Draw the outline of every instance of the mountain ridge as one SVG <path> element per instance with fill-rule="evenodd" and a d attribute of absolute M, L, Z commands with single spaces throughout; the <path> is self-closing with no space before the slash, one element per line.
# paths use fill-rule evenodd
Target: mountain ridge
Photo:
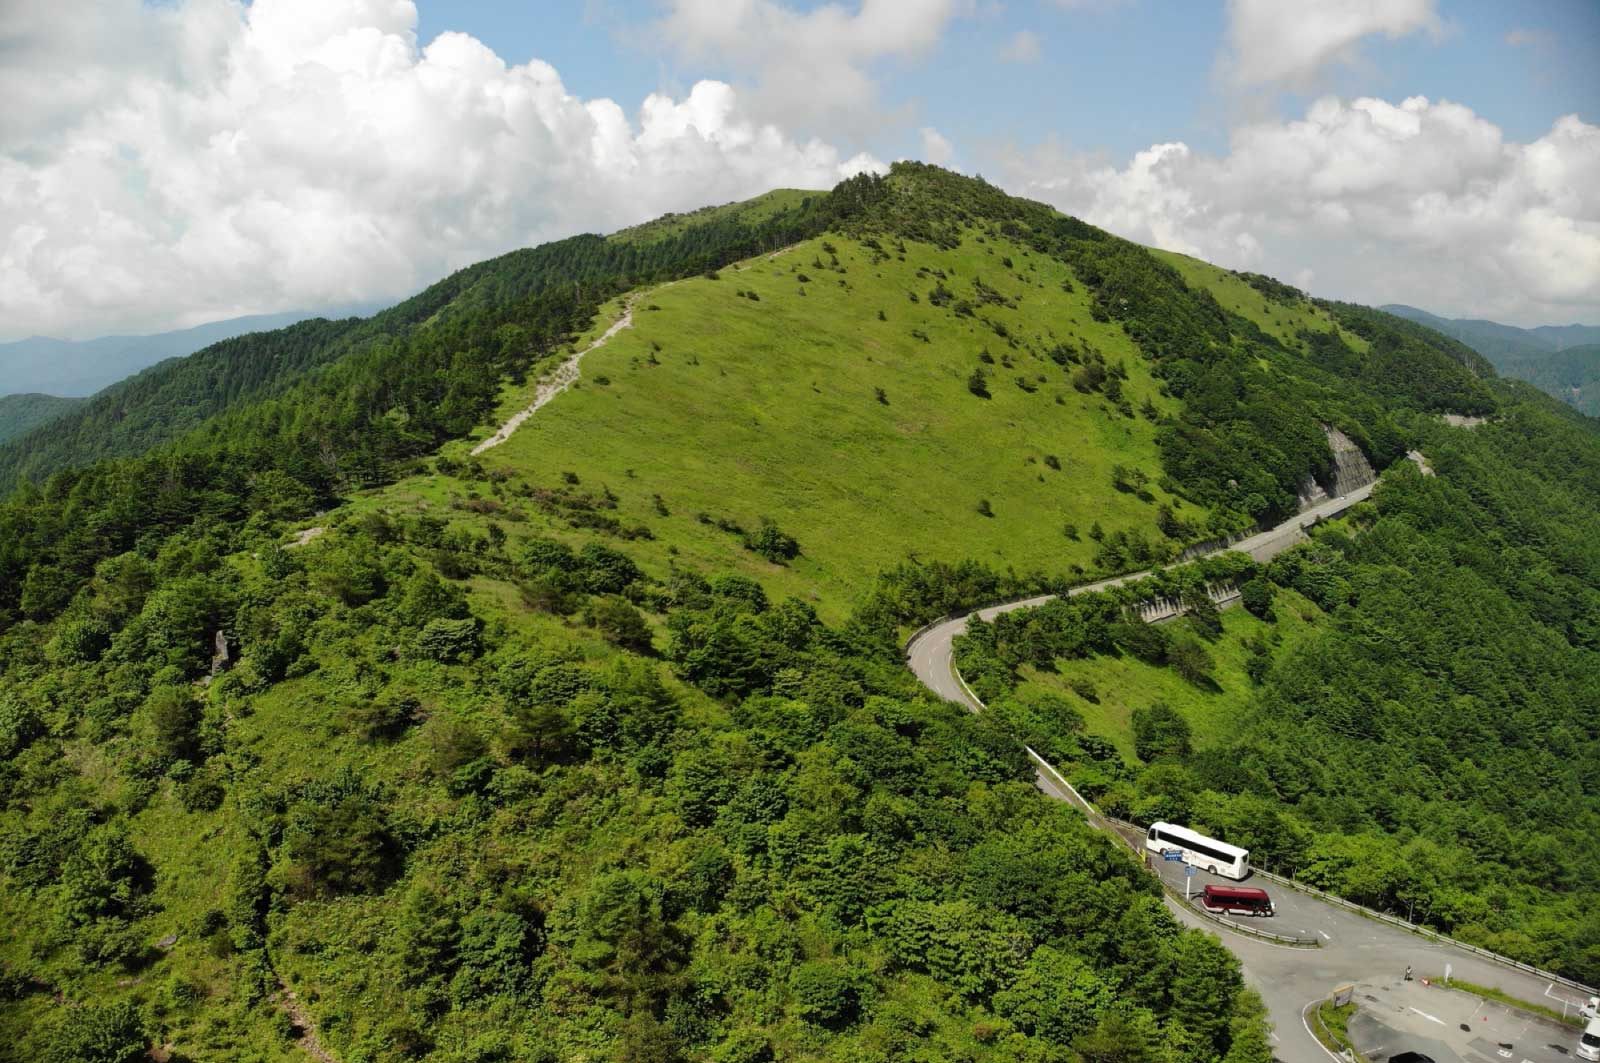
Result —
<path fill-rule="evenodd" d="M 1529 382 L 1589 416 L 1600 416 L 1600 326 L 1581 325 L 1547 326 L 1526 329 L 1481 319 L 1447 319 L 1405 304 L 1389 304 L 1381 309 L 1421 323 L 1466 343 L 1490 359 L 1500 372 Z"/>
<path fill-rule="evenodd" d="M 40 426 L 76 409 L 84 400 L 38 393 L 0 394 L 0 444 L 27 434 Z"/>
<path fill-rule="evenodd" d="M 615 1058 L 756 1063 L 773 1059 L 1195 1059 L 1269 1063 L 1266 1015 L 1235 955 L 1173 917 L 1138 862 L 1033 791 L 1023 742 L 1043 751 L 1092 801 L 1131 820 L 1185 820 L 1332 889 L 1581 978 L 1600 958 L 1599 886 L 1581 843 L 1600 829 L 1588 775 L 1596 739 L 1581 723 L 1600 671 L 1600 441 L 1594 427 L 1450 338 L 1400 318 L 1145 248 L 937 167 L 901 164 L 752 221 L 723 209 L 639 243 L 588 235 L 476 264 L 369 321 L 305 323 L 162 371 L 77 430 L 149 425 L 164 402 L 194 418 L 172 434 L 125 432 L 120 457 L 63 447 L 0 502 L 0 908 L 16 930 L 0 947 L 0 1031 L 33 1058 L 70 1057 L 73 1031 L 105 1029 L 194 1058 L 295 1059 L 280 993 L 330 1054 L 378 1061 Z M 991 704 L 979 718 L 927 696 L 904 666 L 904 635 L 945 612 L 1148 568 L 1186 615 L 1159 627 L 1132 622 L 1134 603 L 1094 594 L 971 627 L 962 670 Z M 1186 547 L 1297 512 L 1306 477 L 1335 482 L 1330 427 L 1386 475 L 1363 503 L 1266 567 L 1236 556 L 1176 566 Z M 575 352 L 588 349 L 570 387 L 518 423 Z M 1246 608 L 1216 613 L 1205 583 L 1232 580 Z M 1299 1029 L 1294 1010 L 1272 1012 L 1286 1041 Z M 1448 427 L 1444 414 L 1487 418 L 1473 430 Z"/>
<path fill-rule="evenodd" d="M 310 318 L 337 314 L 341 316 L 365 316 L 377 307 L 364 303 L 315 312 L 292 311 L 241 316 L 176 330 L 147 334 L 117 334 L 82 340 L 63 340 L 53 337 L 35 336 L 0 344 L 0 365 L 6 369 L 3 384 L 8 393 L 43 393 L 69 397 L 88 397 L 161 361 L 185 357 L 215 343 L 249 333 L 279 329 Z"/>

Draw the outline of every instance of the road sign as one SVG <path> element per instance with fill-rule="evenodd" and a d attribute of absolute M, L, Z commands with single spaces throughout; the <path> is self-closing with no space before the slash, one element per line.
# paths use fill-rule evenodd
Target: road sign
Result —
<path fill-rule="evenodd" d="M 1172 862 L 1178 862 L 1183 860 L 1183 850 L 1173 849 L 1166 849 L 1162 851 L 1162 856 L 1165 861 Z"/>
<path fill-rule="evenodd" d="M 1194 877 L 1196 870 L 1194 866 L 1190 865 L 1185 867 L 1185 873 L 1186 877 Z"/>

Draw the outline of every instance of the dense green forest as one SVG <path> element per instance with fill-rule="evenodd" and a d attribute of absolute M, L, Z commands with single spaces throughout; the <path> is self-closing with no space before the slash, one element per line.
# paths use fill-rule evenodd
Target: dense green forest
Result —
<path fill-rule="evenodd" d="M 658 583 L 610 545 L 472 534 L 439 518 L 391 519 L 370 512 L 300 551 L 284 551 L 269 532 L 210 521 L 106 562 L 45 640 L 31 622 L 5 635 L 4 912 L 20 932 L 5 949 L 6 992 L 32 1058 L 64 1058 L 117 1016 L 55 1006 L 50 994 L 97 1001 L 131 976 L 146 1024 L 125 1036 L 173 1041 L 192 1058 L 278 1059 L 293 1031 L 273 1002 L 282 979 L 314 1006 L 320 1040 L 348 1059 L 557 1059 L 588 1051 L 616 1059 L 896 1058 L 912 1042 L 951 1056 L 1042 1059 L 1206 1058 L 1266 1060 L 1259 1019 L 1231 958 L 1212 937 L 1179 929 L 1136 864 L 1074 814 L 1036 798 L 1020 747 L 982 720 L 928 700 L 881 645 L 894 631 L 829 630 L 799 601 L 770 602 L 751 580 L 683 571 Z M 229 632 L 234 665 L 206 685 L 214 629 Z"/>
<path fill-rule="evenodd" d="M 1596 751 L 1578 713 L 1594 701 L 1599 475 L 1593 426 L 1501 382 L 1460 344 L 1380 313 L 1270 288 L 1280 318 L 1250 318 L 1149 251 L 977 181 L 915 163 L 756 211 L 691 215 L 620 241 L 584 236 L 474 266 L 370 321 L 316 322 L 236 340 L 141 375 L 111 404 L 91 403 L 54 439 L 34 436 L 0 452 L 0 473 L 17 486 L 0 508 L 0 905 L 15 932 L 0 945 L 0 1029 L 27 1059 L 119 1059 L 155 1043 L 183 1058 L 296 1059 L 302 1037 L 346 1060 L 984 1059 L 1262 1063 L 1270 1057 L 1260 1006 L 1215 938 L 1180 928 L 1134 860 L 1032 789 L 1023 737 L 1073 762 L 1091 792 L 1125 815 L 1180 814 L 1235 832 L 1280 865 L 1378 904 L 1428 901 L 1417 914 L 1514 953 L 1592 975 L 1596 934 L 1556 943 L 1551 927 L 1594 910 L 1593 872 L 1570 859 L 1596 830 Z M 630 554 L 656 533 L 606 518 L 611 506 L 647 503 L 647 483 L 592 484 L 552 466 L 516 471 L 437 456 L 570 345 L 604 301 L 645 282 L 703 275 L 827 232 L 888 257 L 997 239 L 1069 267 L 1101 323 L 1116 323 L 1137 346 L 1168 406 L 1134 413 L 1105 359 L 1060 342 L 1048 359 L 1117 417 L 1154 423 L 1167 492 L 1186 508 L 1151 513 L 1162 548 L 1292 513 L 1303 481 L 1329 475 L 1331 424 L 1391 472 L 1369 510 L 1263 571 L 1223 559 L 1198 575 L 1243 583 L 1253 612 L 1304 600 L 1316 636 L 1284 650 L 1264 639 L 1256 711 L 1218 754 L 1184 739 L 1182 714 L 1148 707 L 1142 764 L 1076 724 L 1070 699 L 1006 696 L 1024 668 L 1125 653 L 1205 679 L 1212 610 L 1170 629 L 1126 623 L 1117 598 L 1087 600 L 975 631 L 962 655 L 997 707 L 976 719 L 921 692 L 900 658 L 905 631 L 956 607 L 1077 578 L 914 557 L 882 574 L 842 624 L 744 574 Z M 1008 297 L 977 279 L 928 278 L 928 302 L 953 319 L 983 321 L 1002 360 L 1028 343 L 984 310 Z M 1150 560 L 1149 539 L 1093 529 L 1099 569 L 1119 572 Z M 766 523 L 726 539 L 779 569 L 805 547 Z M 1395 874 L 1371 882 L 1342 879 L 1360 846 Z M 1495 415 L 1476 435 L 1439 427 L 1438 413 Z M 1402 455 L 1422 446 L 1439 476 L 1409 475 Z M 323 534 L 286 548 L 288 533 L 315 516 Z"/>
<path fill-rule="evenodd" d="M 1524 380 L 1590 416 L 1600 416 L 1600 326 L 1544 326 L 1530 330 L 1484 320 L 1445 319 L 1410 306 L 1390 305 L 1382 309 L 1457 339 L 1486 357 L 1502 375 Z"/>
<path fill-rule="evenodd" d="M 22 394 L 0 395 L 0 443 L 26 434 L 40 425 L 58 418 L 78 407 L 83 400 L 42 394 L 26 393 Z"/>
<path fill-rule="evenodd" d="M 1252 848 L 1256 860 L 1352 899 L 1436 926 L 1459 937 L 1590 982 L 1600 970 L 1600 876 L 1589 857 L 1600 828 L 1600 740 L 1589 720 L 1600 682 L 1600 430 L 1520 386 L 1505 388 L 1500 420 L 1471 431 L 1419 423 L 1416 434 L 1437 476 L 1400 465 L 1380 484 L 1371 501 L 1265 567 L 1217 561 L 1188 579 L 1070 601 L 976 625 L 957 655 L 964 673 L 1019 734 L 1077 767 L 1078 781 L 1108 812 L 1143 822 L 1163 819 L 1197 824 Z M 1246 708 L 1203 742 L 1177 707 L 1157 701 L 1135 709 L 1131 725 L 1139 760 L 1130 763 L 1083 728 L 1081 695 L 1032 692 L 1019 673 L 1032 665 L 1072 677 L 1075 660 L 1122 654 L 1176 672 L 1199 692 L 1214 684 L 1211 648 L 1222 632 L 1215 612 L 1197 591 L 1205 577 L 1243 586 L 1245 607 L 1268 623 L 1248 643 L 1251 692 Z M 1154 627 L 1124 623 L 1121 604 L 1140 595 L 1177 596 L 1200 607 L 1177 624 Z M 1273 621 L 1286 608 L 1316 614 L 1314 635 L 1290 645 L 1278 638 Z"/>

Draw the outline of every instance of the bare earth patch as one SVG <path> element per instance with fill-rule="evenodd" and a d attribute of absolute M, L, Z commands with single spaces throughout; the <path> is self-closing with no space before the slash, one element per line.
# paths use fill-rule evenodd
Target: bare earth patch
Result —
<path fill-rule="evenodd" d="M 294 1025 L 302 1033 L 297 1043 L 305 1053 L 320 1063 L 338 1063 L 338 1059 L 323 1046 L 317 1036 L 315 1024 L 294 991 L 286 984 L 281 983 L 280 1006 L 289 1016 Z"/>
<path fill-rule="evenodd" d="M 538 385 L 531 404 L 513 415 L 492 435 L 473 448 L 470 455 L 476 456 L 504 442 L 543 406 L 574 384 L 579 376 L 579 364 L 586 354 L 602 346 L 620 331 L 632 326 L 634 305 L 638 297 L 634 296 L 627 301 L 622 314 L 603 334 L 581 350 L 574 353 L 561 363 L 549 380 Z"/>
<path fill-rule="evenodd" d="M 284 548 L 293 549 L 305 546 L 327 531 L 325 527 L 318 526 L 300 530 L 295 536 Z"/>

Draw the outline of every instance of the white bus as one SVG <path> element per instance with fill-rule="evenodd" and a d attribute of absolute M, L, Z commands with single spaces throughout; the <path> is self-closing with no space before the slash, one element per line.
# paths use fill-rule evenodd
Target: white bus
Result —
<path fill-rule="evenodd" d="M 1248 850 L 1225 843 L 1173 824 L 1158 822 L 1148 828 L 1146 845 L 1147 849 L 1158 854 L 1166 850 L 1182 851 L 1183 861 L 1217 875 L 1237 880 L 1243 880 L 1249 873 Z"/>

